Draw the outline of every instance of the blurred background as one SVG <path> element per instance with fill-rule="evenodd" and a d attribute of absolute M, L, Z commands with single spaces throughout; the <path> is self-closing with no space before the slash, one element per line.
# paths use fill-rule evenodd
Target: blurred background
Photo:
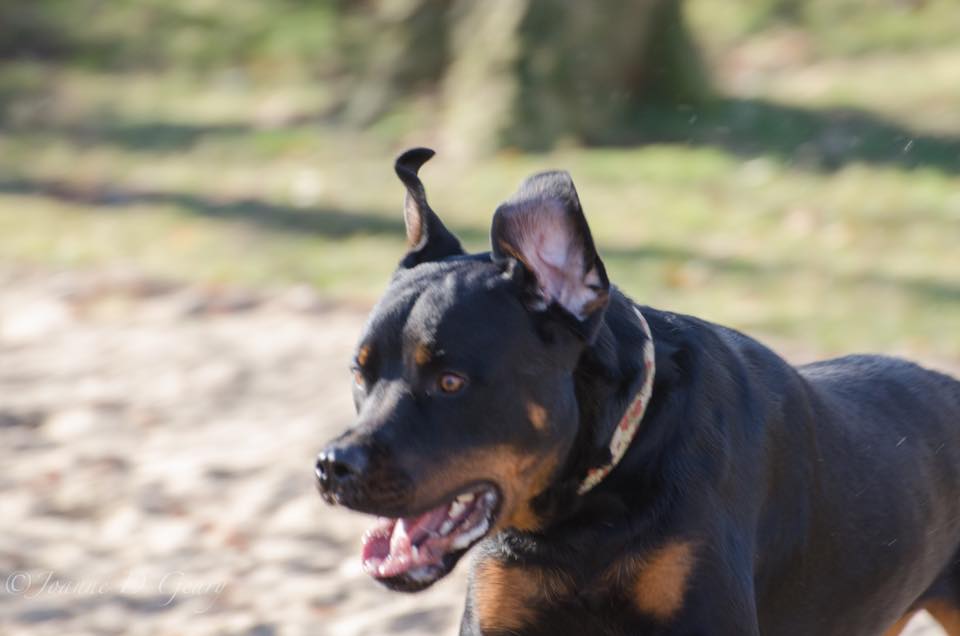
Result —
<path fill-rule="evenodd" d="M 463 570 L 420 597 L 382 592 L 358 570 L 358 539 L 367 519 L 323 506 L 312 490 L 312 457 L 326 439 L 350 423 L 348 362 L 365 315 L 403 252 L 402 189 L 391 171 L 394 155 L 415 144 L 439 150 L 422 173 L 433 206 L 470 249 L 485 250 L 492 211 L 531 172 L 558 167 L 571 171 L 611 279 L 638 301 L 724 323 L 758 336 L 796 362 L 857 350 L 905 355 L 957 374 L 960 361 L 960 5 L 954 0 L 649 0 L 576 3 L 553 0 L 0 0 L 0 436 L 7 469 L 0 478 L 0 576 L 0 626 L 5 633 L 192 634 L 453 634 L 463 598 Z"/>

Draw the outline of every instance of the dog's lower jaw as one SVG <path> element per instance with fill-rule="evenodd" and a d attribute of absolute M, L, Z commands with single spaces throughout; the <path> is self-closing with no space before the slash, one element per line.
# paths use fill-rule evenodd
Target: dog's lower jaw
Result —
<path fill-rule="evenodd" d="M 472 487 L 446 502 L 413 516 L 397 518 L 382 517 L 364 536 L 362 557 L 364 570 L 380 583 L 393 590 L 412 592 L 424 589 L 450 572 L 464 553 L 490 533 L 494 527 L 500 512 L 502 497 L 498 488 L 489 483 Z"/>
<path fill-rule="evenodd" d="M 449 553 L 443 557 L 442 566 L 432 566 L 419 572 L 415 570 L 401 575 L 387 578 L 373 577 L 377 582 L 392 591 L 408 593 L 417 593 L 430 587 L 451 573 L 462 558 L 471 550 L 488 551 L 494 546 L 494 550 L 499 552 L 504 550 L 518 554 L 528 553 L 535 538 L 531 533 L 509 528 L 491 530 L 467 548 Z"/>
<path fill-rule="evenodd" d="M 468 549 L 464 549 L 444 555 L 441 566 L 426 566 L 397 576 L 385 578 L 373 578 L 379 583 L 392 591 L 408 593 L 416 593 L 425 590 L 445 577 L 452 571 Z"/>

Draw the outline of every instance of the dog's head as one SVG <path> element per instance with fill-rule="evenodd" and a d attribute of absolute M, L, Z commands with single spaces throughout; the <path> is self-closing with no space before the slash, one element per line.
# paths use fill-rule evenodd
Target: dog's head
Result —
<path fill-rule="evenodd" d="M 535 532 L 544 523 L 536 502 L 563 467 L 579 431 L 579 410 L 574 388 L 574 371 L 583 350 L 594 336 L 608 301 L 609 284 L 568 173 L 545 172 L 528 178 L 513 197 L 496 209 L 491 230 L 492 252 L 469 256 L 428 205 L 418 171 L 434 152 L 416 148 L 399 157 L 394 168 L 406 187 L 404 217 L 409 248 L 367 324 L 355 352 L 353 393 L 358 416 L 355 425 L 321 451 L 317 464 L 318 487 L 326 500 L 381 517 L 363 538 L 364 570 L 393 590 L 420 590 L 445 576 L 472 545 L 501 528 Z"/>

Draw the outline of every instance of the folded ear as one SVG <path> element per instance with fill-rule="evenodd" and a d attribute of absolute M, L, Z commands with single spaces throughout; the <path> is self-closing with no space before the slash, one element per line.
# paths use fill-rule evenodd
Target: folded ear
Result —
<path fill-rule="evenodd" d="M 459 240 L 447 230 L 439 218 L 428 205 L 424 188 L 418 176 L 419 168 L 435 154 L 433 150 L 425 148 L 413 148 L 400 155 L 395 162 L 395 172 L 406 187 L 406 194 L 404 204 L 404 219 L 409 251 L 401 261 L 400 267 L 411 268 L 422 262 L 439 260 L 445 257 L 464 253 Z"/>
<path fill-rule="evenodd" d="M 548 172 L 535 175 L 523 182 L 515 195 L 496 210 L 491 231 L 493 254 L 498 259 L 516 259 L 535 277 L 535 294 L 542 302 L 538 308 L 542 310 L 554 302 L 583 323 L 602 312 L 608 302 L 609 282 L 603 264 L 597 253 L 572 180 L 567 172 Z"/>

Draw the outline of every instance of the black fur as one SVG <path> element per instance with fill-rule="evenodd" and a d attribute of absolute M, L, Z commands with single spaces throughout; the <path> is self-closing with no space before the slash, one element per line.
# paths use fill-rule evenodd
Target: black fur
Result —
<path fill-rule="evenodd" d="M 538 595 L 528 601 L 531 617 L 521 628 L 482 631 L 473 582 L 462 624 L 461 634 L 648 634 L 736 636 L 877 636 L 925 597 L 935 595 L 956 607 L 960 596 L 960 382 L 903 360 L 880 356 L 850 356 L 795 368 L 745 334 L 695 318 L 641 306 L 656 343 L 656 371 L 653 396 L 636 439 L 613 473 L 583 497 L 575 492 L 587 469 L 607 462 L 609 436 L 643 379 L 641 354 L 644 336 L 633 313 L 634 303 L 614 287 L 588 330 L 558 304 L 531 309 L 529 289 L 537 274 L 498 250 L 496 256 L 455 254 L 398 271 L 371 318 L 361 342 L 373 345 L 377 359 L 365 367 L 366 388 L 358 389 L 358 424 L 334 444 L 378 449 L 361 494 L 344 491 L 340 502 L 363 511 L 400 516 L 427 509 L 438 502 L 418 500 L 418 484 L 426 479 L 436 458 L 505 445 L 528 454 L 559 452 L 564 461 L 531 505 L 543 524 L 532 532 L 504 528 L 476 547 L 478 561 L 555 573 L 570 583 L 567 593 Z M 609 585 L 610 569 L 677 539 L 691 543 L 695 557 L 680 606 L 665 620 L 639 610 L 628 586 Z M 472 385 L 462 397 L 437 396 L 430 387 L 436 372 L 452 367 L 469 374 Z M 538 434 L 523 423 L 522 403 L 535 398 L 551 412 L 550 432 Z M 412 369 L 408 353 L 414 341 L 430 342 L 444 359 L 429 370 Z"/>

